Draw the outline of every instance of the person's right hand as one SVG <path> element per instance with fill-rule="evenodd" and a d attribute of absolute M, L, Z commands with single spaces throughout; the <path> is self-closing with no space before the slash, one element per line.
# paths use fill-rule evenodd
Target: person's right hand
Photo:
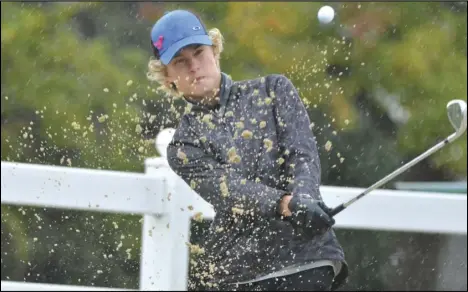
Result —
<path fill-rule="evenodd" d="M 332 210 L 327 207 L 323 201 L 315 200 L 311 197 L 307 195 L 293 195 L 288 205 L 291 215 L 288 219 L 296 229 L 312 236 L 322 234 L 329 230 L 335 223 L 335 219 L 327 214 Z"/>

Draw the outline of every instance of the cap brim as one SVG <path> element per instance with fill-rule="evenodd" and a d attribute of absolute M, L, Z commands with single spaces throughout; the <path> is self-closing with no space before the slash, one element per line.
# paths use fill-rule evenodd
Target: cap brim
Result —
<path fill-rule="evenodd" d="M 212 42 L 208 35 L 196 35 L 195 36 L 191 36 L 183 39 L 175 43 L 164 52 L 160 57 L 161 62 L 165 65 L 169 64 L 175 55 L 177 53 L 184 47 L 190 45 L 196 44 L 207 45 L 212 45 Z"/>

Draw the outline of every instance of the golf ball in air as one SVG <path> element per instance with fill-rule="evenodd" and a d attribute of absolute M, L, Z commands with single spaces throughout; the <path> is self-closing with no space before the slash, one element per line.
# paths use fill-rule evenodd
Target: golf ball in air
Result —
<path fill-rule="evenodd" d="M 318 12 L 318 18 L 321 23 L 326 24 L 330 23 L 333 20 L 335 13 L 333 8 L 329 6 L 324 6 L 320 8 Z"/>

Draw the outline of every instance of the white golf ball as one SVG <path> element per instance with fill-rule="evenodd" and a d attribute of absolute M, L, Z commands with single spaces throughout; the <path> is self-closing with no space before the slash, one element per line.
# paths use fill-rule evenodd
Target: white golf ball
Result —
<path fill-rule="evenodd" d="M 324 6 L 320 8 L 318 12 L 318 18 L 321 23 L 326 24 L 330 23 L 333 20 L 335 13 L 334 9 L 330 6 Z"/>

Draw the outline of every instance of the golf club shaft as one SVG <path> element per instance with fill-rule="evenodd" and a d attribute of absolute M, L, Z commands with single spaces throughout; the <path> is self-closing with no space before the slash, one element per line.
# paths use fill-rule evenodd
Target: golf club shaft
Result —
<path fill-rule="evenodd" d="M 334 208 L 329 214 L 330 216 L 334 216 L 373 190 L 383 185 L 397 176 L 410 168 L 421 161 L 442 148 L 454 140 L 458 137 L 457 133 L 454 133 L 428 150 L 396 170 L 383 178 L 352 199 Z"/>

